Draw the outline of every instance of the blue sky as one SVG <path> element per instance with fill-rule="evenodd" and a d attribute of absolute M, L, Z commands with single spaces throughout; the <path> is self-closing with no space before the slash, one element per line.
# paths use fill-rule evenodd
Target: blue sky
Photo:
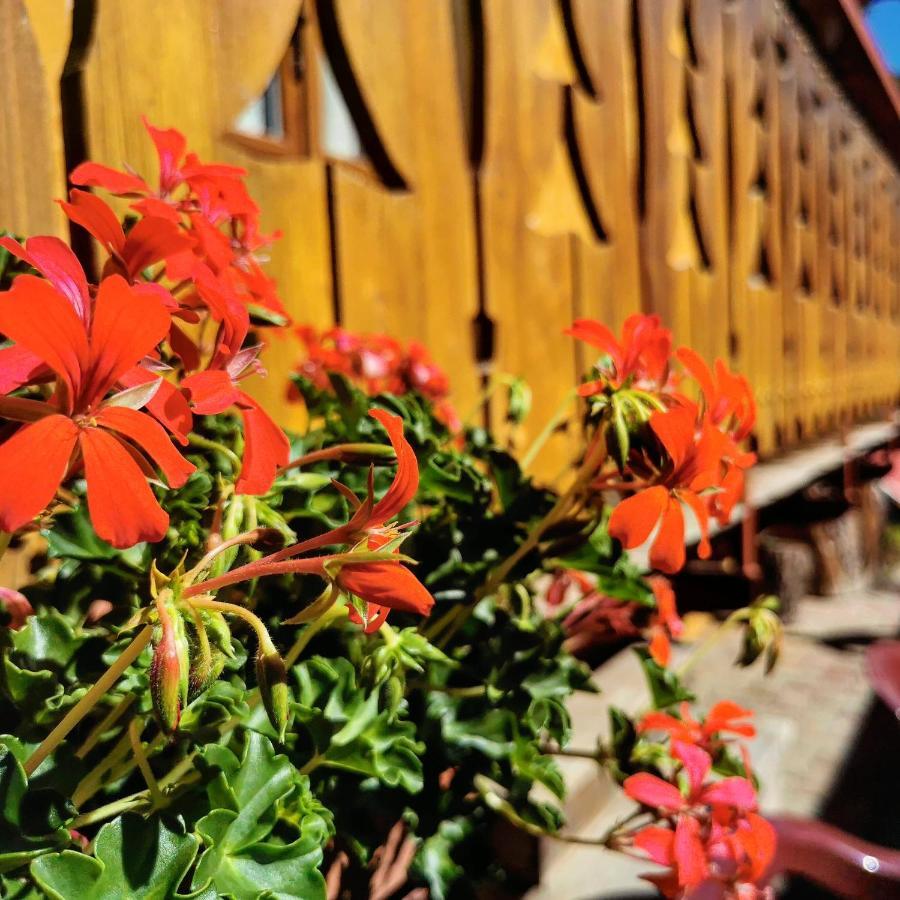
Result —
<path fill-rule="evenodd" d="M 875 41 L 879 47 L 889 70 L 895 75 L 900 75 L 900 0 L 877 0 L 868 7 L 866 14 L 866 21 Z"/>

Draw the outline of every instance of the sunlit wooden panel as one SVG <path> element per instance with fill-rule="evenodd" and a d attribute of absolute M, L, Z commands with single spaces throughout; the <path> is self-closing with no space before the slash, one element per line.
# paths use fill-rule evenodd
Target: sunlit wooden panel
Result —
<path fill-rule="evenodd" d="M 3 112 L 0 123 L 0 228 L 21 233 L 65 233 L 64 220 L 53 199 L 63 195 L 65 180 L 59 83 L 68 50 L 71 33 L 71 5 L 63 0 L 5 0 L 0 6 L 0 81 L 3 85 Z"/>
<path fill-rule="evenodd" d="M 343 324 L 353 329 L 387 332 L 397 337 L 422 341 L 449 374 L 457 406 L 464 411 L 474 406 L 479 390 L 472 328 L 478 309 L 478 282 L 473 189 L 452 4 L 446 1 L 423 3 L 412 0 L 344 0 L 337 5 L 336 28 L 320 15 L 323 46 L 334 62 L 335 53 L 346 53 L 354 90 L 343 92 L 362 134 L 360 159 L 341 160 L 328 153 L 332 174 L 340 312 Z"/>

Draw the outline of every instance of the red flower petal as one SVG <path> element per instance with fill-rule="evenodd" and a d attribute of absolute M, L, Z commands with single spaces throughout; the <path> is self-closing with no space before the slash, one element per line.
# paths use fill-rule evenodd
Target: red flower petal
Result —
<path fill-rule="evenodd" d="M 234 384 L 226 371 L 211 369 L 191 375 L 183 379 L 181 383 L 181 389 L 187 392 L 192 407 L 195 413 L 201 415 L 215 415 L 238 403 L 242 393 Z"/>
<path fill-rule="evenodd" d="M 120 195 L 149 193 L 149 187 L 143 179 L 136 175 L 123 172 L 101 164 L 90 162 L 86 162 L 79 165 L 70 173 L 69 180 L 74 184 L 100 187 L 114 194 Z"/>
<path fill-rule="evenodd" d="M 70 202 L 58 201 L 70 220 L 82 226 L 111 254 L 120 254 L 125 244 L 125 235 L 118 218 L 111 208 L 100 197 L 84 191 L 72 190 L 70 194 Z"/>
<path fill-rule="evenodd" d="M 649 773 L 641 772 L 626 778 L 623 784 L 623 791 L 634 800 L 644 805 L 673 812 L 681 809 L 684 805 L 684 799 L 677 787 L 657 776 Z"/>
<path fill-rule="evenodd" d="M 16 344 L 40 358 L 64 380 L 72 397 L 79 392 L 84 371 L 89 359 L 87 335 L 83 324 L 69 302 L 47 282 L 34 276 L 22 275 L 16 278 L 12 287 L 5 295 L 0 295 L 0 331 Z"/>
<path fill-rule="evenodd" d="M 668 632 L 674 637 L 680 636 L 683 630 L 683 623 L 677 612 L 676 599 L 675 593 L 669 580 L 661 576 L 651 576 L 648 580 L 653 593 L 657 608 L 657 618 L 665 627 Z"/>
<path fill-rule="evenodd" d="M 613 510 L 608 525 L 609 534 L 620 541 L 626 549 L 631 549 L 644 543 L 667 508 L 669 497 L 667 489 L 661 486 L 653 486 L 619 502 Z"/>
<path fill-rule="evenodd" d="M 80 445 L 84 459 L 88 508 L 93 526 L 99 536 L 117 548 L 126 548 L 142 541 L 158 542 L 166 533 L 169 518 L 159 505 L 138 465 L 117 438 L 99 428 L 86 428 L 81 431 Z"/>
<path fill-rule="evenodd" d="M 702 559 L 707 559 L 711 553 L 711 546 L 709 540 L 709 511 L 705 500 L 692 491 L 686 490 L 677 490 L 677 497 L 691 508 L 697 520 L 701 536 L 698 548 L 698 556 Z"/>
<path fill-rule="evenodd" d="M 77 426 L 66 416 L 52 415 L 21 428 L 0 446 L 0 530 L 12 532 L 31 520 L 49 504 L 66 473 L 78 433 Z"/>
<path fill-rule="evenodd" d="M 191 247 L 193 242 L 178 226 L 169 220 L 161 217 L 145 217 L 140 220 L 129 232 L 121 252 L 122 257 L 126 265 L 129 274 L 133 279 L 146 267 Z"/>
<path fill-rule="evenodd" d="M 676 470 L 682 465 L 693 447 L 696 421 L 696 409 L 692 405 L 673 408 L 664 412 L 654 412 L 650 418 L 650 426 L 665 448 Z"/>
<path fill-rule="evenodd" d="M 692 798 L 697 796 L 703 787 L 704 782 L 711 769 L 712 763 L 710 755 L 700 748 L 688 743 L 673 740 L 672 745 L 672 755 L 681 762 L 687 775 L 690 788 L 690 794 Z"/>
<path fill-rule="evenodd" d="M 404 436 L 402 417 L 381 410 L 373 409 L 368 413 L 379 422 L 387 431 L 397 459 L 397 469 L 392 483 L 384 495 L 374 506 L 369 524 L 373 526 L 382 524 L 395 516 L 414 498 L 419 486 L 419 474 L 417 460 L 414 452 Z"/>
<path fill-rule="evenodd" d="M 12 253 L 39 271 L 61 294 L 67 298 L 87 328 L 90 318 L 90 301 L 87 280 L 80 263 L 70 247 L 57 237 L 49 236 L 38 236 L 27 239 L 24 249 L 18 242 L 8 237 L 0 238 L 0 244 Z"/>
<path fill-rule="evenodd" d="M 122 434 L 134 443 L 154 461 L 163 473 L 170 487 L 176 488 L 182 486 L 196 467 L 181 456 L 160 424 L 148 415 L 129 408 L 108 406 L 100 410 L 95 419 L 97 424 Z"/>
<path fill-rule="evenodd" d="M 702 801 L 710 805 L 724 805 L 739 811 L 748 811 L 755 810 L 757 805 L 756 793 L 752 785 L 747 779 L 736 776 L 732 776 L 721 780 L 711 785 L 703 791 Z"/>
<path fill-rule="evenodd" d="M 705 360 L 692 348 L 685 346 L 679 348 L 676 352 L 676 357 L 690 374 L 697 382 L 703 395 L 707 408 L 714 405 L 717 393 L 712 374 Z"/>
<path fill-rule="evenodd" d="M 652 712 L 646 714 L 640 721 L 637 726 L 638 733 L 642 733 L 655 730 L 669 732 L 673 731 L 678 732 L 684 729 L 684 724 L 681 720 L 670 714 L 662 712 Z"/>
<path fill-rule="evenodd" d="M 164 129 L 158 128 L 150 124 L 146 117 L 142 117 L 143 123 L 155 145 L 159 162 L 159 178 L 160 188 L 163 193 L 167 193 L 182 182 L 181 175 L 179 171 L 179 165 L 186 149 L 186 140 L 183 134 L 174 128 Z"/>
<path fill-rule="evenodd" d="M 777 846 L 777 834 L 773 826 L 759 814 L 751 813 L 746 816 L 745 820 L 749 828 L 737 830 L 737 837 L 750 860 L 751 865 L 750 880 L 759 881 L 766 873 L 774 858 Z"/>
<path fill-rule="evenodd" d="M 0 394 L 7 394 L 46 375 L 50 377 L 50 371 L 46 366 L 41 358 L 25 348 L 16 345 L 0 348 Z"/>
<path fill-rule="evenodd" d="M 651 638 L 648 649 L 651 657 L 658 665 L 664 668 L 668 666 L 671 658 L 671 643 L 668 635 L 663 627 L 657 625 L 652 629 Z"/>
<path fill-rule="evenodd" d="M 756 733 L 753 725 L 748 722 L 740 721 L 751 718 L 754 714 L 752 710 L 743 707 L 731 701 L 726 700 L 716 703 L 709 711 L 704 722 L 704 730 L 710 733 L 721 731 L 728 731 L 752 738 Z"/>
<path fill-rule="evenodd" d="M 622 348 L 617 339 L 609 328 L 595 320 L 587 319 L 576 319 L 571 328 L 565 330 L 564 333 L 577 339 L 585 342 L 611 356 L 618 367 L 620 364 L 623 353 Z"/>
<path fill-rule="evenodd" d="M 183 393 L 171 383 L 163 379 L 153 397 L 146 405 L 145 409 L 164 425 L 182 445 L 187 445 L 187 436 L 191 430 L 193 422 L 191 409 Z M 119 383 L 127 388 L 157 380 L 159 376 L 140 366 L 135 366 L 120 376 Z"/>
<path fill-rule="evenodd" d="M 684 523 L 682 510 L 677 500 L 669 498 L 662 519 L 662 523 L 651 547 L 649 559 L 652 566 L 668 574 L 673 574 L 683 567 L 685 560 L 684 533 Z"/>
<path fill-rule="evenodd" d="M 428 615 L 434 603 L 434 598 L 409 569 L 399 563 L 384 562 L 348 563 L 342 566 L 335 580 L 341 589 L 355 595 L 368 602 L 391 609 L 422 615 Z"/>
<path fill-rule="evenodd" d="M 700 824 L 697 820 L 687 816 L 681 816 L 677 822 L 673 846 L 673 850 L 678 870 L 678 881 L 683 886 L 692 886 L 701 883 L 708 875 L 708 867 L 702 841 L 699 836 L 700 830 Z"/>
<path fill-rule="evenodd" d="M 634 835 L 634 846 L 643 851 L 655 862 L 660 865 L 671 866 L 674 860 L 673 847 L 675 834 L 671 829 L 651 825 L 644 828 Z"/>
<path fill-rule="evenodd" d="M 91 335 L 91 366 L 90 383 L 85 387 L 84 400 L 89 405 L 99 401 L 124 374 L 155 348 L 168 332 L 170 315 L 155 296 L 132 289 L 121 276 L 113 275 L 101 281 L 96 300 Z"/>
<path fill-rule="evenodd" d="M 235 491 L 240 494 L 260 495 L 266 493 L 272 485 L 278 470 L 288 462 L 290 447 L 288 439 L 282 430 L 252 397 L 240 391 L 238 406 L 243 419 L 245 443 L 241 473 L 235 485 Z"/>

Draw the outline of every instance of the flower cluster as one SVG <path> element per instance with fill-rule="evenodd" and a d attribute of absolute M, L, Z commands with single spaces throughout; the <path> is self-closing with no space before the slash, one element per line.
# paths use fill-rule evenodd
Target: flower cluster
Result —
<path fill-rule="evenodd" d="M 625 320 L 621 341 L 598 322 L 578 319 L 568 333 L 601 352 L 590 378 L 578 390 L 591 404 L 592 415 L 601 416 L 608 427 L 607 438 L 610 451 L 593 483 L 597 490 L 614 489 L 629 495 L 614 508 L 608 531 L 628 549 L 641 545 L 655 532 L 650 551 L 650 564 L 666 573 L 675 573 L 685 564 L 685 505 L 693 512 L 700 529 L 699 556 L 709 556 L 708 525 L 711 516 L 725 523 L 743 493 L 744 471 L 755 462 L 755 455 L 740 448 L 755 423 L 755 403 L 746 379 L 730 372 L 720 359 L 712 371 L 696 352 L 684 346 L 672 353 L 671 336 L 656 316 L 634 315 Z M 696 388 L 685 392 L 688 381 L 694 381 Z"/>
<path fill-rule="evenodd" d="M 274 575 L 312 575 L 324 580 L 328 586 L 318 601 L 287 620 L 285 624 L 301 624 L 325 615 L 343 594 L 349 600 L 348 617 L 370 633 L 379 629 L 392 609 L 427 617 L 435 601 L 429 592 L 403 563 L 412 561 L 397 551 L 407 525 L 391 521 L 413 500 L 419 485 L 418 464 L 413 450 L 404 437 L 401 417 L 374 408 L 370 414 L 386 429 L 398 464 L 393 481 L 381 498 L 375 501 L 370 477 L 367 496 L 360 501 L 346 485 L 334 484 L 356 509 L 348 522 L 312 538 L 277 550 L 220 575 L 213 575 L 213 566 L 222 554 L 241 543 L 260 550 L 279 536 L 274 529 L 256 529 L 217 543 L 190 571 L 180 566 L 168 577 L 156 577 L 155 620 L 154 654 L 150 677 L 154 707 L 159 722 L 167 732 L 177 728 L 184 705 L 218 678 L 231 652 L 231 639 L 224 615 L 239 616 L 255 631 L 258 641 L 256 677 L 269 718 L 282 737 L 288 721 L 287 670 L 262 621 L 246 608 L 214 599 L 218 591 L 232 585 Z M 345 545 L 349 550 L 308 557 L 316 549 Z M 339 458 L 342 449 L 339 444 L 330 450 Z"/>
<path fill-rule="evenodd" d="M 0 331 L 12 344 L 0 350 L 0 415 L 9 422 L 0 435 L 0 529 L 11 532 L 27 524 L 51 504 L 61 485 L 82 473 L 87 483 L 87 502 L 96 533 L 118 548 L 163 538 L 169 521 L 149 486 L 160 471 L 171 488 L 182 486 L 195 468 L 175 445 L 187 446 L 194 415 L 217 414 L 236 407 L 244 420 L 244 462 L 235 486 L 237 493 L 264 494 L 288 456 L 288 439 L 260 405 L 238 385 L 246 376 L 263 371 L 258 359 L 261 346 L 245 346 L 253 316 L 269 321 L 286 321 L 274 284 L 262 271 L 255 253 L 270 239 L 259 231 L 259 210 L 246 191 L 242 168 L 202 162 L 187 150 L 181 133 L 145 124 L 159 156 L 159 179 L 153 188 L 140 176 L 93 163 L 80 164 L 71 174 L 73 184 L 98 187 L 131 201 L 125 226 L 103 198 L 76 188 L 61 205 L 70 220 L 88 231 L 106 254 L 97 284 L 90 283 L 71 248 L 53 236 L 30 237 L 24 245 L 5 237 L 0 244 L 40 274 L 20 274 L 0 297 Z"/>
<path fill-rule="evenodd" d="M 713 758 L 703 745 L 716 738 L 716 730 L 729 728 L 745 735 L 752 728 L 747 724 L 733 721 L 736 716 L 746 718 L 749 711 L 718 705 L 701 727 L 691 720 L 681 729 L 662 721 L 658 712 L 642 722 L 643 730 L 663 729 L 684 739 L 671 739 L 668 777 L 641 771 L 626 778 L 623 791 L 654 817 L 651 823 L 616 837 L 620 847 L 632 846 L 666 869 L 665 873 L 645 875 L 668 898 L 708 897 L 747 900 L 773 896 L 763 882 L 774 857 L 776 838 L 773 826 L 758 813 L 758 802 L 745 757 L 746 778 L 735 775 L 711 780 Z"/>
<path fill-rule="evenodd" d="M 347 378 L 371 396 L 383 393 L 403 394 L 411 391 L 418 392 L 433 403 L 439 418 L 454 432 L 460 431 L 461 423 L 449 400 L 450 386 L 448 378 L 421 343 L 414 341 L 405 344 L 387 335 L 356 333 L 340 327 L 320 331 L 310 326 L 300 326 L 295 330 L 307 354 L 296 370 L 321 390 L 331 389 L 330 374 L 338 374 Z M 288 396 L 296 400 L 297 391 L 291 388 Z"/>

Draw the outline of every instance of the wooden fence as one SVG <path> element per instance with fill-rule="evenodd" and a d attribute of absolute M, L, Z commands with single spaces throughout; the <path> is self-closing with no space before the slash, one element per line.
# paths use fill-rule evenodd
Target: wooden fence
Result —
<path fill-rule="evenodd" d="M 571 388 L 584 361 L 561 329 L 576 316 L 595 316 L 615 327 L 633 310 L 659 311 L 683 341 L 726 359 L 753 379 L 760 403 L 758 446 L 767 453 L 871 415 L 896 402 L 900 377 L 900 179 L 894 162 L 848 101 L 785 8 L 774 0 L 168 0 L 1 0 L 0 5 L 0 76 L 6 89 L 0 122 L 0 226 L 27 233 L 65 231 L 52 197 L 63 196 L 65 167 L 84 157 L 152 172 L 155 163 L 138 117 L 184 130 L 200 156 L 245 164 L 268 227 L 283 229 L 284 239 L 273 249 L 271 268 L 296 319 L 423 339 L 448 370 L 462 411 L 474 403 L 487 370 L 524 374 L 535 388 L 534 429 L 539 428 Z M 251 136 L 239 132 L 240 116 L 277 76 L 277 127 Z M 283 379 L 298 350 L 283 339 L 269 351 L 268 399 L 283 405 Z"/>

